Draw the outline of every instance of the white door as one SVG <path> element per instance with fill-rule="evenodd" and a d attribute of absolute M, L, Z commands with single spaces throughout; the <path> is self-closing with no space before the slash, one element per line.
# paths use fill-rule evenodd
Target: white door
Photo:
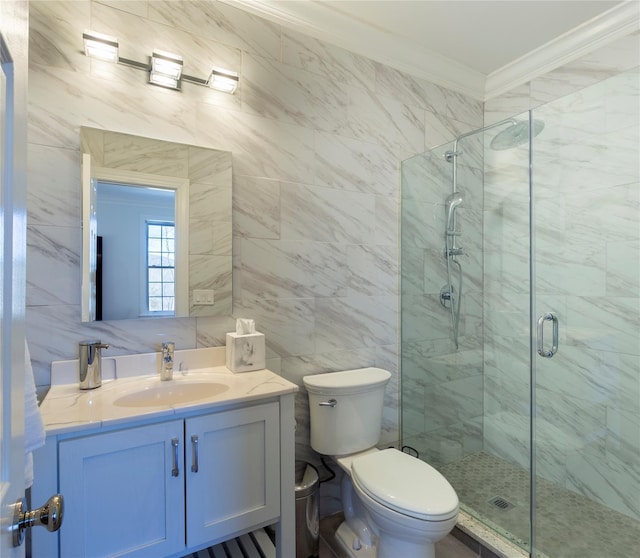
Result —
<path fill-rule="evenodd" d="M 0 159 L 0 290 L 0 521 L 3 527 L 0 531 L 0 557 L 5 558 L 16 558 L 24 556 L 24 545 L 14 548 L 12 530 L 5 527 L 12 524 L 16 500 L 24 495 L 24 447 L 23 443 L 24 425 L 24 334 L 26 237 L 25 200 L 25 96 L 22 65 L 26 58 L 26 14 L 25 3 L 11 2 L 0 2 Z"/>

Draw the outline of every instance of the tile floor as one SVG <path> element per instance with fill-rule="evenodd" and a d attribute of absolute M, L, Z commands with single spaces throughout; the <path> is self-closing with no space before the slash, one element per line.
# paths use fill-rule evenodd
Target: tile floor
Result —
<path fill-rule="evenodd" d="M 537 510 L 541 510 L 536 517 L 536 545 L 541 554 L 551 558 L 628 558 L 640 556 L 640 522 L 576 493 L 539 477 L 536 489 Z M 445 466 L 440 469 L 455 489 L 464 505 L 466 511 L 522 547 L 528 547 L 529 535 L 529 475 L 527 471 L 488 454 L 481 452 L 469 456 L 460 461 Z M 488 502 L 497 495 L 513 506 L 502 509 Z"/>

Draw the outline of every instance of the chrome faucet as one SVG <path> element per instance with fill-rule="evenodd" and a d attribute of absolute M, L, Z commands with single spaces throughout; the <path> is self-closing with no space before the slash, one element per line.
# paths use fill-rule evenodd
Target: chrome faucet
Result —
<path fill-rule="evenodd" d="M 79 386 L 81 390 L 94 389 L 100 387 L 102 383 L 101 363 L 102 365 L 101 349 L 106 349 L 110 346 L 98 340 L 80 341 L 78 345 L 79 351 Z"/>
<path fill-rule="evenodd" d="M 161 380 L 164 381 L 172 380 L 173 376 L 175 342 L 163 342 L 162 345 L 162 355 L 160 377 Z"/>

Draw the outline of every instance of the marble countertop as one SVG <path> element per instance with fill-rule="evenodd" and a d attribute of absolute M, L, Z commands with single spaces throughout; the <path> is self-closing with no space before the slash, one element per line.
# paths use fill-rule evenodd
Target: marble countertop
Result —
<path fill-rule="evenodd" d="M 293 393 L 299 389 L 296 385 L 267 369 L 235 374 L 224 365 L 201 368 L 190 368 L 188 372 L 174 371 L 173 381 L 160 381 L 158 374 L 137 375 L 104 380 L 101 387 L 91 390 L 80 390 L 77 383 L 54 383 L 42 403 L 40 409 L 47 435 L 55 435 L 84 430 L 92 430 L 120 424 L 124 426 L 129 422 L 154 418 L 170 418 L 174 415 L 201 411 L 205 412 L 225 406 Z M 170 401 L 172 397 L 166 397 L 166 391 L 179 389 L 186 384 L 195 384 L 202 387 L 211 383 L 225 386 L 225 391 L 208 395 L 191 394 L 188 401 Z M 130 404 L 125 401 L 133 394 L 138 394 L 150 389 L 161 394 L 160 401 L 141 406 L 136 403 Z M 191 390 L 198 391 L 197 387 Z"/>

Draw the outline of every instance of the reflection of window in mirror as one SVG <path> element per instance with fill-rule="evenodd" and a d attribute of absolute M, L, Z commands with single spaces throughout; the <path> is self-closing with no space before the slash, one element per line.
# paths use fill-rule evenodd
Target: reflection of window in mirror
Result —
<path fill-rule="evenodd" d="M 102 320 L 129 319 L 144 316 L 174 316 L 175 303 L 175 191 L 171 189 L 146 187 L 129 184 L 119 184 L 98 180 L 97 185 L 97 233 L 102 239 L 102 277 L 96 284 L 101 284 L 102 292 L 97 298 L 102 300 Z"/>
<path fill-rule="evenodd" d="M 147 219 L 146 224 L 147 272 L 146 276 L 147 290 L 147 311 L 154 315 L 173 315 L 175 307 L 175 227 L 173 222 L 165 222 Z"/>

